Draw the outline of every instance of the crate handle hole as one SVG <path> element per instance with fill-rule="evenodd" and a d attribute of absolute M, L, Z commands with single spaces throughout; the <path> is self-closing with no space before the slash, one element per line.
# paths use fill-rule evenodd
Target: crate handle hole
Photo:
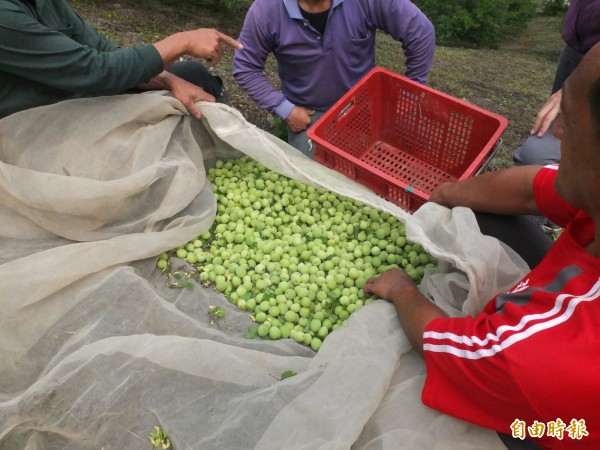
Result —
<path fill-rule="evenodd" d="M 347 114 L 351 107 L 353 107 L 355 102 L 353 100 L 345 106 L 340 112 L 338 115 L 338 119 L 340 119 L 345 115 Z"/>

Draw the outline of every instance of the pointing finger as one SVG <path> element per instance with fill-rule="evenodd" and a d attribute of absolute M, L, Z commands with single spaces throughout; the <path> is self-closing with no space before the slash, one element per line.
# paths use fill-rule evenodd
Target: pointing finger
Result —
<path fill-rule="evenodd" d="M 234 48 L 241 49 L 243 49 L 243 45 L 239 42 L 233 38 L 223 33 L 219 32 L 218 31 L 219 38 L 221 41 Z"/>

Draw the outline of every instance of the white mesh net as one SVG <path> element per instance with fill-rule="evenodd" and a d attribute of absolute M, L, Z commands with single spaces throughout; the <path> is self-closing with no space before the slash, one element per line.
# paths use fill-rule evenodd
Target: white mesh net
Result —
<path fill-rule="evenodd" d="M 421 288 L 453 315 L 476 312 L 492 294 L 511 285 L 527 268 L 520 258 L 493 239 L 480 235 L 471 212 L 460 208 L 451 211 L 430 203 L 411 216 L 359 185 L 309 159 L 277 139 L 249 124 L 237 111 L 221 104 L 200 104 L 204 118 L 198 122 L 186 115 L 180 103 L 169 96 L 147 94 L 76 100 L 14 114 L 0 121 L 0 394 L 0 449 L 150 449 L 149 433 L 156 424 L 167 433 L 176 449 L 504 449 L 496 434 L 425 408 L 419 400 L 425 373 L 424 361 L 410 348 L 391 305 L 380 300 L 356 312 L 344 326 L 329 335 L 318 353 L 289 339 L 277 341 L 244 340 L 244 332 L 251 324 L 248 314 L 229 304 L 221 295 L 207 288 L 169 289 L 155 265 L 157 255 L 206 232 L 214 220 L 216 205 L 205 171 L 219 158 L 234 158 L 246 154 L 282 174 L 329 189 L 388 212 L 405 221 L 409 237 L 442 261 L 438 270 L 426 276 Z M 227 313 L 214 325 L 207 314 L 209 305 L 221 305 Z M 281 380 L 281 373 L 291 369 L 298 375 Z"/>

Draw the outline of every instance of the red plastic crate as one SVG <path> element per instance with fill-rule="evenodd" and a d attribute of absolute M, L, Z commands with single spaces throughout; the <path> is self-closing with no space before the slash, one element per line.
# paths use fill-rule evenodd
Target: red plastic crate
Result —
<path fill-rule="evenodd" d="M 314 124 L 307 132 L 314 148 L 314 159 L 373 190 L 377 194 L 412 213 L 426 202 L 435 188 L 443 182 L 472 177 L 485 168 L 500 144 L 500 138 L 508 123 L 505 118 L 440 92 L 385 69 L 377 67 L 373 69 Z"/>

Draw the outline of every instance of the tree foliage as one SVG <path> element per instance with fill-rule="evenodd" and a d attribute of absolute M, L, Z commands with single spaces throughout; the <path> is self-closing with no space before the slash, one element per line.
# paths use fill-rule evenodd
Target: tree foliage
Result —
<path fill-rule="evenodd" d="M 558 15 L 564 13 L 567 9 L 569 4 L 569 0 L 543 0 L 542 5 L 542 10 L 544 14 L 551 15 Z"/>
<path fill-rule="evenodd" d="M 449 43 L 459 43 L 487 47 L 496 48 L 505 34 L 511 33 L 524 29 L 536 11 L 536 5 L 533 0 L 414 0 L 415 4 L 427 15 L 434 25 L 438 42 Z"/>

